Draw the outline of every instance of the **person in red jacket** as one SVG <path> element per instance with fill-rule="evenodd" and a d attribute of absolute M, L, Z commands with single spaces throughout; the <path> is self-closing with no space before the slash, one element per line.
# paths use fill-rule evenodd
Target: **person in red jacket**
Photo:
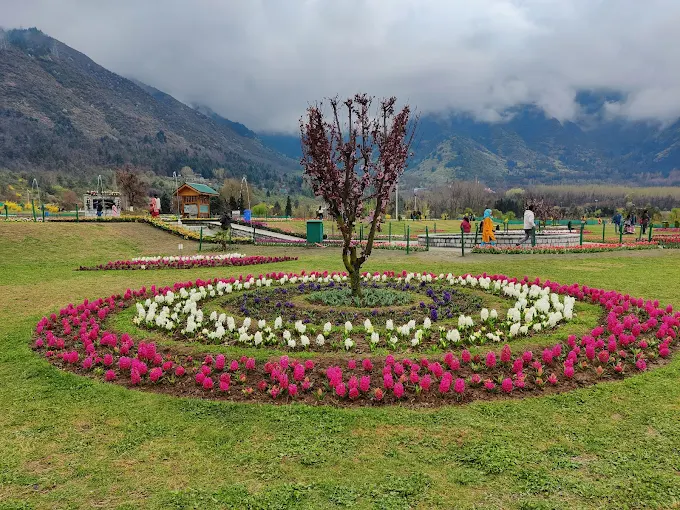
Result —
<path fill-rule="evenodd" d="M 461 223 L 461 227 L 464 233 L 470 233 L 471 229 L 471 225 L 467 216 L 464 216 Z"/>

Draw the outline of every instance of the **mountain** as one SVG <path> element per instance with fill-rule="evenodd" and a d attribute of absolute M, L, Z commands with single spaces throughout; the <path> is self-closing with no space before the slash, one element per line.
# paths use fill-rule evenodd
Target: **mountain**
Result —
<path fill-rule="evenodd" d="M 227 177 L 247 175 L 251 182 L 278 182 L 299 174 L 299 164 L 266 146 L 245 126 L 216 117 L 211 111 L 193 109 L 159 90 L 122 77 L 103 68 L 81 53 L 35 29 L 0 31 L 0 168 L 18 172 L 30 170 L 55 171 L 83 177 L 128 163 L 151 170 L 160 175 L 171 175 L 187 165 L 204 177 L 210 178 L 214 169 L 225 168 Z"/>
<path fill-rule="evenodd" d="M 247 175 L 249 182 L 297 189 L 301 187 L 299 160 L 301 156 L 300 139 L 294 135 L 254 132 L 242 124 L 221 116 L 204 103 L 188 106 L 157 89 L 106 70 L 81 53 L 34 29 L 0 32 L 0 169 L 16 172 L 51 171 L 58 175 L 92 182 L 92 175 L 129 163 L 167 177 L 187 165 L 204 178 Z M 420 118 L 414 152 L 403 180 L 408 186 L 435 186 L 453 179 L 476 179 L 493 186 L 553 183 L 611 182 L 635 184 L 680 184 L 680 121 L 666 126 L 612 119 L 607 114 L 609 104 L 625 101 L 625 96 L 615 91 L 583 91 L 576 95 L 584 115 L 578 122 L 559 122 L 534 105 L 521 105 L 506 111 L 502 122 L 481 122 L 461 113 L 428 114 Z"/>
<path fill-rule="evenodd" d="M 496 184 L 613 182 L 673 184 L 680 182 L 680 121 L 665 128 L 646 123 L 607 119 L 602 111 L 603 106 L 598 107 L 590 103 L 585 109 L 587 116 L 582 123 L 562 122 L 548 116 L 536 106 L 525 105 L 508 112 L 508 121 L 494 123 L 480 122 L 464 115 L 428 116 L 422 119 L 415 155 L 407 171 L 407 177 L 412 180 L 431 184 L 454 178 L 478 178 L 482 181 Z"/>
<path fill-rule="evenodd" d="M 614 91 L 605 95 L 584 91 L 577 96 L 586 117 L 580 122 L 561 122 L 548 116 L 540 109 L 532 105 L 522 105 L 506 112 L 507 120 L 493 123 L 478 121 L 469 116 L 455 113 L 424 115 L 419 122 L 411 159 L 403 179 L 407 186 L 433 186 L 453 179 L 478 180 L 493 185 L 507 186 L 546 183 L 621 182 L 633 184 L 680 184 L 680 121 L 664 128 L 648 123 L 609 119 L 605 114 L 606 103 L 625 99 Z M 272 149 L 297 159 L 301 156 L 299 138 L 293 135 L 259 134 L 259 138 Z"/>

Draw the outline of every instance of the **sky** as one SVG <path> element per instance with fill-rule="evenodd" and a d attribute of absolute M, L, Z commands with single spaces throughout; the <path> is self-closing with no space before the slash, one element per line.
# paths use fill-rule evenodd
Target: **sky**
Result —
<path fill-rule="evenodd" d="M 424 114 L 463 111 L 485 121 L 502 122 L 511 106 L 532 103 L 559 120 L 582 120 L 584 115 L 574 97 L 582 89 L 622 91 L 624 100 L 606 105 L 607 116 L 666 123 L 680 116 L 680 0 L 93 0 L 0 0 L 0 26 L 5 28 L 36 27 L 85 54 L 111 71 L 141 80 L 187 103 L 203 103 L 222 115 L 258 131 L 293 132 L 307 105 L 326 97 L 364 92 L 380 97 L 394 95 Z"/>

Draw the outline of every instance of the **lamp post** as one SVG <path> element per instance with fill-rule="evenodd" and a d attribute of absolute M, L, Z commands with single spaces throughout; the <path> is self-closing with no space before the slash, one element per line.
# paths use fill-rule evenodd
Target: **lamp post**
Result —
<path fill-rule="evenodd" d="M 178 178 L 177 174 L 173 170 L 173 177 L 175 182 L 176 188 L 175 192 L 177 208 L 177 220 L 179 225 L 181 225 L 180 213 L 178 189 Z"/>

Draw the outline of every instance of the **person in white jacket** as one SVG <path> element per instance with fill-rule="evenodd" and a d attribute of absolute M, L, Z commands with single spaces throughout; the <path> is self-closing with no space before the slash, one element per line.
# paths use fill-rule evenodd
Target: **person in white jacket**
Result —
<path fill-rule="evenodd" d="M 530 203 L 526 208 L 524 215 L 524 224 L 523 226 L 525 234 L 524 238 L 515 246 L 519 246 L 529 240 L 535 227 L 535 218 L 533 210 L 533 207 Z"/>

